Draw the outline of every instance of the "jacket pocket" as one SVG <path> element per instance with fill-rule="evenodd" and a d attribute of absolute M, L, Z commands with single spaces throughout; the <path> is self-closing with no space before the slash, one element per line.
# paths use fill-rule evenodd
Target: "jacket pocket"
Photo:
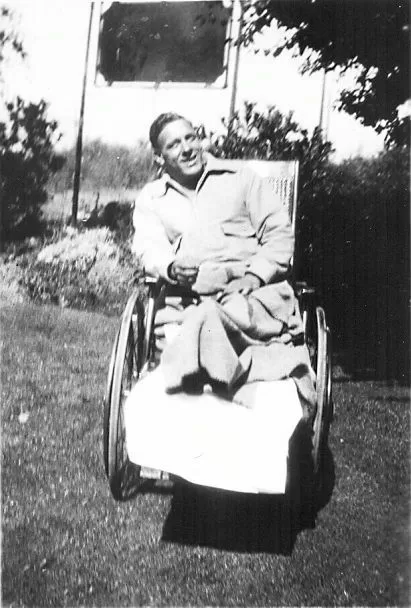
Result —
<path fill-rule="evenodd" d="M 225 236 L 231 236 L 241 238 L 248 238 L 256 236 L 256 232 L 250 223 L 246 222 L 224 222 L 221 227 L 223 232 Z"/>

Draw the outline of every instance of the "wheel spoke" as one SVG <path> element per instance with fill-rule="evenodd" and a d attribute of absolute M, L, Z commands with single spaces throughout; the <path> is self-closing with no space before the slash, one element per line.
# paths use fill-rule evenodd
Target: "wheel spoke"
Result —
<path fill-rule="evenodd" d="M 119 469 L 123 466 L 128 459 L 126 449 L 126 439 L 125 432 L 124 415 L 123 410 L 124 409 L 120 408 L 119 416 L 119 420 L 117 430 L 118 430 L 117 435 L 117 440 L 118 450 L 117 450 L 119 465 Z"/>

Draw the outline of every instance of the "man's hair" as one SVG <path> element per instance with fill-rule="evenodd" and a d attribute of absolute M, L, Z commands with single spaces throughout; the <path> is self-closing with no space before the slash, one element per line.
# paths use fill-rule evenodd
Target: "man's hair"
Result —
<path fill-rule="evenodd" d="M 192 123 L 189 120 L 182 116 L 176 113 L 169 112 L 160 114 L 154 121 L 151 126 L 149 132 L 149 138 L 152 146 L 154 150 L 158 150 L 158 139 L 162 131 L 166 125 L 172 122 L 179 120 L 184 120 L 190 124 Z"/>

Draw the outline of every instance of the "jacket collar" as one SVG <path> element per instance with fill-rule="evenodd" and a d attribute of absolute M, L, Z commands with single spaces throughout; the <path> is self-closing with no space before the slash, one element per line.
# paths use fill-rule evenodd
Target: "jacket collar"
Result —
<path fill-rule="evenodd" d="M 205 173 L 220 172 L 226 172 L 235 173 L 238 169 L 232 166 L 224 159 L 219 159 L 215 157 L 209 153 L 207 153 L 207 163 L 205 169 Z"/>
<path fill-rule="evenodd" d="M 238 169 L 232 166 L 223 159 L 219 159 L 208 153 L 206 153 L 206 164 L 203 173 L 200 178 L 198 185 L 199 188 L 209 173 L 224 173 L 226 172 L 235 173 Z M 157 195 L 161 197 L 165 195 L 169 187 L 173 188 L 180 191 L 179 184 L 166 173 L 165 173 L 156 181 L 156 188 L 158 187 Z"/>

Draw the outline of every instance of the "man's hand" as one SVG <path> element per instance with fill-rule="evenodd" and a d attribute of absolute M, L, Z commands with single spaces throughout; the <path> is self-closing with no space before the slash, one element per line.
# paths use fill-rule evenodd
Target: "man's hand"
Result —
<path fill-rule="evenodd" d="M 183 286 L 188 287 L 192 286 L 195 282 L 197 277 L 199 268 L 197 264 L 191 259 L 187 258 L 178 258 L 170 265 L 169 270 L 169 275 L 171 279 L 177 281 L 179 285 Z"/>
<path fill-rule="evenodd" d="M 262 281 L 255 275 L 246 273 L 244 277 L 230 281 L 225 287 L 217 299 L 223 305 L 233 293 L 239 293 L 245 296 L 249 294 L 262 286 Z"/>

